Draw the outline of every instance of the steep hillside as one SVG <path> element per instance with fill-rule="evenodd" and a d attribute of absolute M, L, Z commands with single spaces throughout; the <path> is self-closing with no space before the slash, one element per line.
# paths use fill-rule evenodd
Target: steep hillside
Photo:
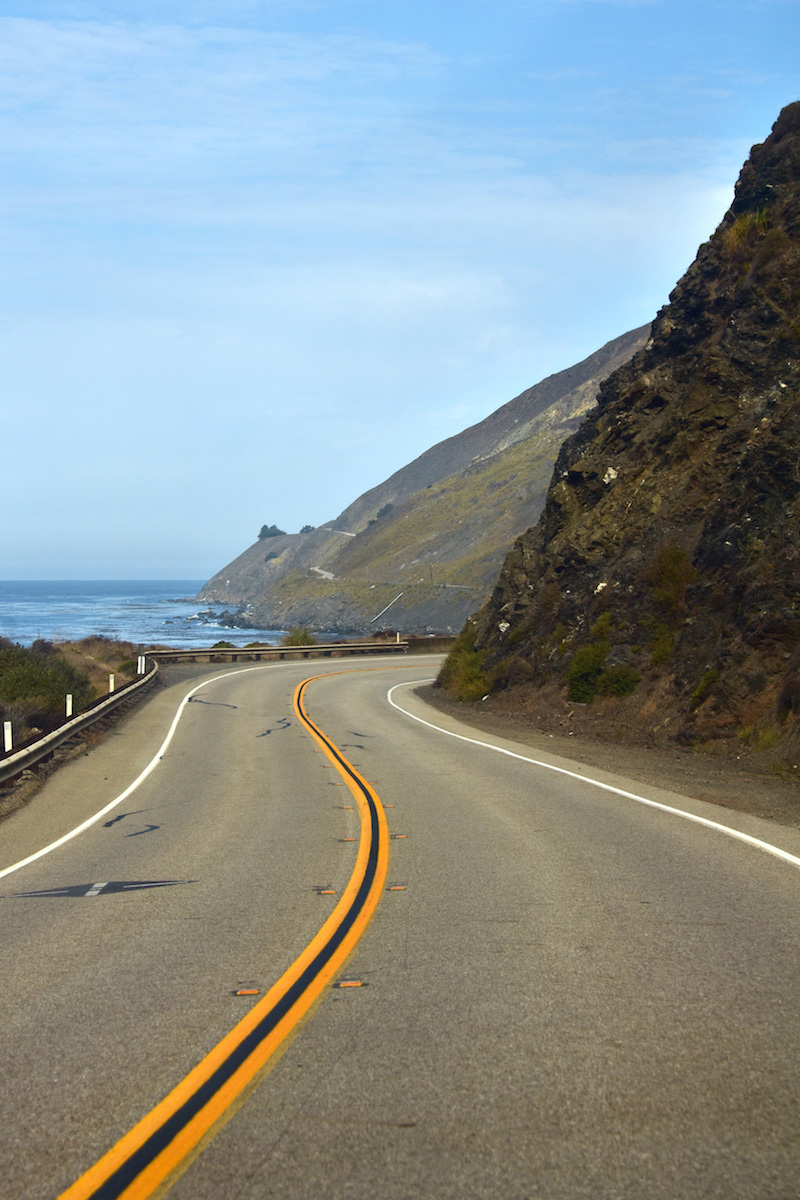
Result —
<path fill-rule="evenodd" d="M 550 377 L 520 395 L 476 425 L 434 447 L 349 506 L 335 521 L 308 534 L 269 538 L 255 544 L 206 584 L 199 598 L 235 606 L 247 605 L 245 620 L 262 627 L 304 625 L 331 631 L 376 628 L 375 617 L 394 600 L 383 624 L 405 631 L 455 631 L 488 595 L 511 540 L 539 516 L 558 449 L 595 403 L 600 381 L 644 343 L 650 327 L 644 327 L 614 340 L 578 365 Z"/>
<path fill-rule="evenodd" d="M 442 678 L 464 696 L 492 691 L 495 705 L 527 713 L 545 728 L 594 729 L 612 737 L 658 744 L 672 739 L 736 755 L 768 752 L 776 772 L 800 772 L 800 456 L 800 102 L 783 110 L 766 143 L 754 147 L 741 173 L 730 210 L 656 318 L 649 344 L 602 385 L 598 406 L 560 450 L 542 518 L 512 547 L 489 603 L 469 622 Z"/>

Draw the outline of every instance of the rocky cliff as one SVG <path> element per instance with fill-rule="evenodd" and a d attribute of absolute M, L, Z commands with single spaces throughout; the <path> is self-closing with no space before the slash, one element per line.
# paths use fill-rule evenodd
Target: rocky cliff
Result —
<path fill-rule="evenodd" d="M 800 708 L 800 102 L 784 108 L 767 141 L 754 147 L 739 177 L 732 206 L 656 318 L 648 345 L 602 384 L 598 405 L 560 450 L 542 517 L 509 552 L 490 601 L 469 623 L 441 679 L 462 696 L 492 691 L 494 705 L 526 713 L 544 727 L 592 729 L 620 739 L 645 739 L 654 745 L 672 739 L 737 755 L 782 746 L 771 755 L 775 770 L 800 773 L 797 730 Z"/>
<path fill-rule="evenodd" d="M 386 626 L 406 632 L 455 632 L 489 594 L 510 543 L 540 514 L 559 446 L 596 402 L 600 381 L 645 343 L 649 325 L 613 340 L 577 365 L 551 376 L 524 392 L 479 423 L 433 447 L 384 482 L 356 499 L 337 519 L 309 533 L 270 538 L 257 542 L 208 582 L 200 594 L 201 600 L 246 607 L 241 620 L 257 628 L 282 628 L 303 625 L 330 632 L 361 632 Z M 394 600 L 384 619 L 375 619 Z"/>

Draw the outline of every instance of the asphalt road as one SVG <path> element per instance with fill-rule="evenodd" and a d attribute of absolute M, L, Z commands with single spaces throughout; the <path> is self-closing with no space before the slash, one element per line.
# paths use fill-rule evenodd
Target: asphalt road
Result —
<path fill-rule="evenodd" d="M 171 1188 L 169 1200 L 476 1199 L 622 1200 L 794 1200 L 800 1193 L 800 868 L 755 846 L 587 781 L 586 777 L 736 829 L 800 857 L 800 833 L 553 759 L 569 775 L 532 763 L 525 747 L 479 734 L 426 707 L 405 684 L 431 676 L 436 661 L 421 658 L 364 663 L 308 663 L 172 674 L 172 680 L 88 755 L 57 771 L 32 803 L 0 825 L 0 871 L 38 851 L 114 800 L 156 756 L 182 697 L 203 678 L 214 676 L 186 706 L 169 746 L 139 787 L 85 832 L 0 880 L 0 929 L 3 981 L 0 1027 L 0 1194 L 4 1200 L 55 1199 L 172 1089 L 256 1002 L 236 990 L 267 990 L 317 934 L 353 872 L 360 821 L 349 791 L 291 709 L 294 687 L 304 676 L 332 672 L 307 690 L 309 716 L 373 786 L 386 810 L 391 841 L 388 877 L 378 911 L 338 979 L 361 981 L 361 988 L 328 987 L 283 1056 Z M 389 704 L 393 701 L 428 722 L 523 755 L 516 758 L 434 730 Z"/>

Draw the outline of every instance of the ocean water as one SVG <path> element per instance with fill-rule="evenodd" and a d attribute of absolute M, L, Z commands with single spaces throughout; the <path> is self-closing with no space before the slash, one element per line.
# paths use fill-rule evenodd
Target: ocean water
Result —
<path fill-rule="evenodd" d="M 96 633 L 135 643 L 143 648 L 155 644 L 179 647 L 209 646 L 223 639 L 240 646 L 256 640 L 279 641 L 282 631 L 230 629 L 220 626 L 216 619 L 226 606 L 209 604 L 193 599 L 206 580 L 159 580 L 155 581 L 0 581 L 0 635 L 23 645 L 29 645 L 38 638 L 54 641 L 76 640 Z"/>

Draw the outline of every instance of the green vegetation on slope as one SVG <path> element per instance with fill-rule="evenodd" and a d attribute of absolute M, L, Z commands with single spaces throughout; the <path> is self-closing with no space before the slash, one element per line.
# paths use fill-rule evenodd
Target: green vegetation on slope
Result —
<path fill-rule="evenodd" d="M 65 696 L 73 695 L 73 711 L 76 715 L 107 690 L 109 673 L 114 673 L 118 684 L 134 677 L 136 648 L 132 644 L 97 635 L 75 642 L 56 645 L 39 639 L 29 649 L 0 637 L 0 721 L 11 721 L 15 747 L 39 734 L 48 732 L 62 724 L 65 718 Z"/>
<path fill-rule="evenodd" d="M 368 623 L 402 591 L 403 595 L 393 611 L 398 618 L 403 613 L 441 610 L 444 616 L 457 599 L 471 612 L 486 599 L 509 544 L 518 531 L 533 521 L 541 508 L 557 450 L 573 422 L 552 424 L 543 419 L 536 435 L 473 466 L 469 471 L 422 490 L 371 524 L 323 564 L 336 577 L 330 580 L 301 568 L 290 572 L 274 583 L 270 595 L 270 612 L 286 614 L 285 621 L 314 622 L 313 612 L 324 611 L 343 625 Z"/>
<path fill-rule="evenodd" d="M 72 693 L 75 713 L 85 706 L 93 699 L 93 690 L 88 676 L 66 663 L 49 642 L 38 642 L 28 649 L 2 638 L 0 645 L 0 719 L 12 722 L 15 743 L 23 741 L 39 731 L 44 732 L 54 728 L 64 720 L 66 694 Z"/>
<path fill-rule="evenodd" d="M 476 631 L 468 625 L 457 638 L 441 668 L 437 681 L 438 685 L 459 701 L 466 702 L 480 700 L 491 690 L 491 682 L 482 668 L 487 651 L 476 649 Z"/>

